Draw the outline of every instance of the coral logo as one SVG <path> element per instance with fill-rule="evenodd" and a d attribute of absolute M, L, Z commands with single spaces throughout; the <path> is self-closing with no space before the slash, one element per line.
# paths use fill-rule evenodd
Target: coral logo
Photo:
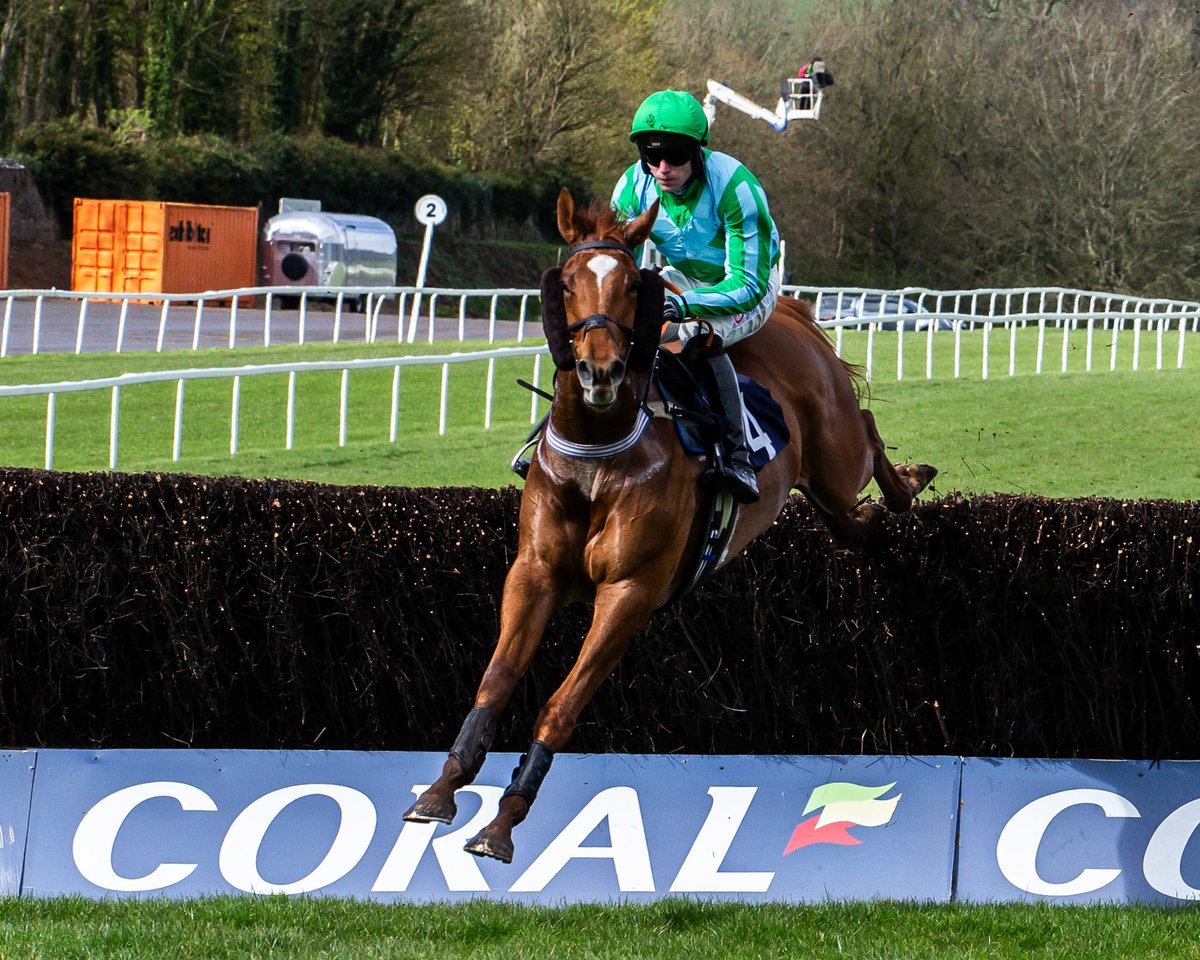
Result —
<path fill-rule="evenodd" d="M 804 817 L 819 809 L 820 813 L 802 821 L 796 826 L 782 856 L 787 856 L 799 848 L 815 844 L 856 845 L 863 841 L 849 832 L 850 827 L 877 827 L 889 823 L 903 794 L 886 799 L 879 799 L 895 786 L 895 782 L 879 786 L 869 786 L 846 782 L 830 782 L 817 787 L 811 793 L 803 812 Z"/>

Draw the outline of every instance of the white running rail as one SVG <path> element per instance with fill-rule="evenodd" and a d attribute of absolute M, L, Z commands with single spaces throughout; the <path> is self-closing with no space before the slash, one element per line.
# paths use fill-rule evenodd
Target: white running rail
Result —
<path fill-rule="evenodd" d="M 115 352 L 213 347 L 264 346 L 318 342 L 414 342 L 423 321 L 428 342 L 449 337 L 464 340 L 526 339 L 530 298 L 539 298 L 539 290 L 519 288 L 298 288 L 253 287 L 196 294 L 92 293 L 52 290 L 0 290 L 0 359 L 16 353 Z M 456 317 L 438 316 L 439 303 L 457 302 Z M 298 309 L 282 309 L 280 299 L 298 300 Z M 356 314 L 350 308 L 363 295 L 366 309 Z M 500 313 L 516 314 L 515 320 L 502 319 Z"/>
<path fill-rule="evenodd" d="M 54 469 L 57 396 L 63 393 L 111 390 L 108 467 L 115 470 L 118 464 L 121 389 L 140 384 L 176 382 L 172 452 L 172 461 L 179 462 L 182 448 L 185 384 L 189 381 L 205 379 L 227 379 L 232 380 L 230 456 L 238 454 L 242 379 L 288 374 L 285 447 L 292 450 L 295 433 L 296 374 L 319 371 L 340 371 L 339 446 L 346 446 L 349 399 L 348 383 L 351 371 L 393 368 L 389 439 L 393 443 L 397 441 L 401 369 L 407 366 L 442 366 L 439 406 L 439 436 L 447 432 L 449 392 L 449 368 L 455 364 L 487 362 L 484 428 L 490 428 L 492 422 L 495 360 L 517 357 L 533 357 L 531 381 L 539 387 L 543 354 L 549 353 L 544 344 L 467 353 L 346 360 L 315 361 L 143 372 L 89 380 L 39 384 L 0 386 L 0 398 L 46 395 L 45 469 Z M 537 393 L 532 394 L 531 422 L 536 422 L 539 412 Z"/>
<path fill-rule="evenodd" d="M 414 342 L 419 334 L 420 303 L 427 308 L 425 335 L 428 341 L 526 339 L 530 300 L 540 295 L 531 289 L 457 289 L 403 287 L 369 290 L 366 313 L 352 316 L 341 301 L 360 292 L 346 287 L 304 291 L 298 312 L 276 310 L 275 297 L 296 294 L 295 288 L 249 288 L 198 295 L 158 295 L 150 306 L 145 293 L 88 295 L 59 291 L 1 291 L 0 354 L 50 352 L 52 341 L 69 344 L 64 352 L 84 352 L 86 338 L 102 332 L 106 350 L 129 350 L 135 339 L 131 328 L 140 321 L 142 349 L 162 350 L 177 343 L 182 329 L 185 350 L 212 345 L 214 324 L 220 345 L 328 342 Z M 877 353 L 885 343 L 895 352 L 897 380 L 905 378 L 906 345 L 923 346 L 925 379 L 950 366 L 953 378 L 964 376 L 964 342 L 983 357 L 978 375 L 987 380 L 992 367 L 992 343 L 1002 335 L 1008 351 L 1007 375 L 1017 375 L 1019 350 L 1033 351 L 1032 371 L 1038 374 L 1056 368 L 1066 373 L 1082 339 L 1082 370 L 1118 369 L 1118 344 L 1132 371 L 1140 368 L 1144 338 L 1154 338 L 1154 369 L 1183 368 L 1187 343 L 1200 350 L 1200 302 L 1141 298 L 1060 288 L 985 289 L 957 291 L 816 288 L 788 285 L 784 294 L 811 299 L 841 355 L 848 330 L 865 328 L 865 370 L 869 379 L 876 377 Z M 109 466 L 115 470 L 118 459 L 121 388 L 148 382 L 176 381 L 173 460 L 180 459 L 186 381 L 228 377 L 232 382 L 230 454 L 237 454 L 242 378 L 274 374 L 288 374 L 286 447 L 291 450 L 295 435 L 295 381 L 298 373 L 317 370 L 342 371 L 338 443 L 346 444 L 349 373 L 358 369 L 393 368 L 390 440 L 396 441 L 401 368 L 413 365 L 442 364 L 439 434 L 447 430 L 449 369 L 452 364 L 487 361 L 484 428 L 492 427 L 495 360 L 515 356 L 532 356 L 532 379 L 537 385 L 546 348 L 538 325 L 531 345 L 478 352 L 158 371 L 95 380 L 0 386 L 0 397 L 46 395 L 45 466 L 53 468 L 57 395 L 69 392 L 110 389 Z M 63 306 L 75 317 L 73 329 L 47 331 L 47 305 Z M 333 310 L 309 311 L 306 297 L 324 292 L 334 297 Z M 456 318 L 438 317 L 438 304 L 457 301 Z M 893 329 L 900 303 L 905 303 L 904 322 L 913 328 Z M 531 396 L 530 422 L 539 417 L 539 397 Z M 261 297 L 262 306 L 251 308 L 238 301 Z M 857 336 L 853 360 L 859 361 L 863 337 Z M 97 319 L 102 308 L 107 314 L 107 331 Z M 1023 372 L 1032 364 L 1027 354 L 1022 360 Z M 517 319 L 499 320 L 502 304 L 506 314 Z"/>

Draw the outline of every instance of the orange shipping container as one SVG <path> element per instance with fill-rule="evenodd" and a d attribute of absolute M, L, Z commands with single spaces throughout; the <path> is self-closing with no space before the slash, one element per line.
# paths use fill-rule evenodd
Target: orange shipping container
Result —
<path fill-rule="evenodd" d="M 75 199 L 72 253 L 72 288 L 77 291 L 193 293 L 253 286 L 256 281 L 258 208 L 217 206 L 146 201 Z"/>
<path fill-rule="evenodd" d="M 0 193 L 0 289 L 7 288 L 8 284 L 8 270 L 10 223 L 10 194 L 6 193 Z"/>

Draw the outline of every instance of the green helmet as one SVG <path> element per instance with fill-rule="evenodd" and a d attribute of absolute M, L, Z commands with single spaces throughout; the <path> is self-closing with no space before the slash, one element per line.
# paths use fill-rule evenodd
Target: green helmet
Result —
<path fill-rule="evenodd" d="M 631 142 L 640 134 L 658 132 L 672 133 L 689 137 L 705 145 L 708 141 L 708 121 L 700 102 L 689 93 L 682 91 L 664 90 L 653 93 L 642 102 L 634 115 L 629 136 Z"/>

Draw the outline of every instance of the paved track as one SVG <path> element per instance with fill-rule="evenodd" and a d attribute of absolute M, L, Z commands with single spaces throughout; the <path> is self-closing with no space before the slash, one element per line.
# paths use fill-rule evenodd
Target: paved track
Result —
<path fill-rule="evenodd" d="M 129 304 L 123 335 L 120 330 L 120 303 L 89 301 L 81 337 L 79 301 L 47 299 L 42 302 L 40 324 L 37 320 L 34 300 L 13 300 L 8 316 L 4 356 L 37 353 L 105 352 L 122 351 L 155 350 L 160 347 L 169 350 L 230 346 L 230 308 L 208 304 L 201 313 L 198 327 L 195 305 L 179 303 L 171 306 L 164 326 L 160 305 Z M 368 336 L 367 316 L 343 310 L 339 329 L 334 309 L 323 304 L 306 310 L 303 342 L 332 342 L 336 338 L 341 342 L 363 342 Z M 263 345 L 265 311 L 260 307 L 238 307 L 234 342 L 236 346 Z M 270 345 L 298 343 L 301 331 L 299 310 L 271 309 Z M 407 333 L 409 317 L 399 318 L 395 303 L 386 303 L 379 313 L 377 342 L 396 342 Z M 435 341 L 459 339 L 459 319 L 439 317 L 435 325 Z M 488 340 L 488 318 L 468 318 L 464 325 L 464 340 Z M 517 321 L 496 321 L 495 338 L 508 340 L 519 335 Z M 419 320 L 416 339 L 426 343 L 430 337 L 427 310 Z M 526 335 L 540 334 L 531 314 L 526 323 Z M 0 323 L 5 319 L 6 303 L 0 299 Z"/>

